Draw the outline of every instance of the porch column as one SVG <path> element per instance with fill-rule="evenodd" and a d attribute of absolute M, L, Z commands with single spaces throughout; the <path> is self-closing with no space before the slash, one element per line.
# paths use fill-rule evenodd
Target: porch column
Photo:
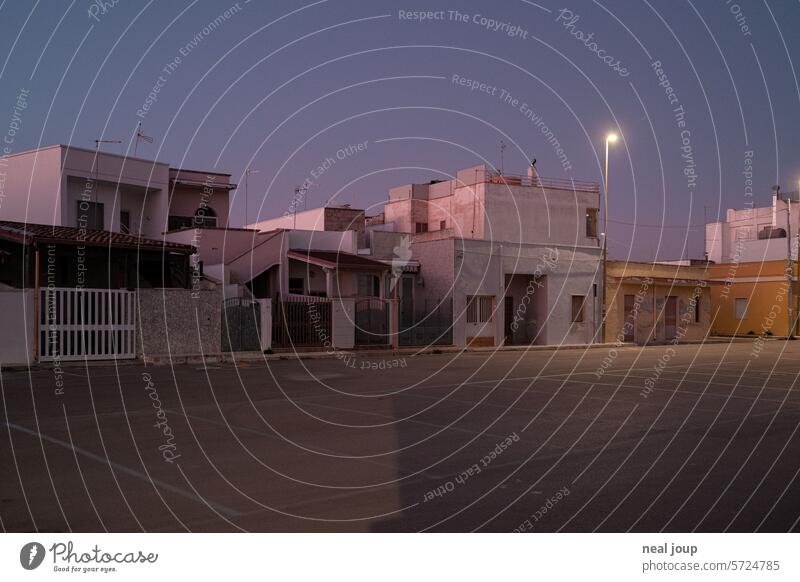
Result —
<path fill-rule="evenodd" d="M 326 279 L 326 295 L 329 299 L 333 297 L 334 287 L 333 275 L 334 271 L 333 268 L 323 267 Z"/>
<path fill-rule="evenodd" d="M 263 352 L 271 349 L 272 337 L 272 303 L 270 299 L 259 299 L 260 309 L 260 347 Z"/>
<path fill-rule="evenodd" d="M 395 298 L 387 300 L 389 304 L 389 324 L 390 344 L 393 350 L 399 349 L 399 300 Z"/>

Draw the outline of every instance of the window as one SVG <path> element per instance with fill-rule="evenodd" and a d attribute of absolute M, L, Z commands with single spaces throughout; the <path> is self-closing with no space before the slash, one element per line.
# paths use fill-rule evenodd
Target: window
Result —
<path fill-rule="evenodd" d="M 494 296 L 478 295 L 467 296 L 467 307 L 466 309 L 467 323 L 484 323 L 492 320 L 492 308 Z"/>
<path fill-rule="evenodd" d="M 573 295 L 571 299 L 571 321 L 574 323 L 579 323 L 584 321 L 584 310 L 585 296 L 581 295 Z"/>
<path fill-rule="evenodd" d="M 598 217 L 599 209 L 595 208 L 587 208 L 586 215 L 586 236 L 590 238 L 598 238 Z"/>
<path fill-rule="evenodd" d="M 447 228 L 446 225 L 446 220 L 441 220 L 440 223 L 440 230 L 444 230 Z"/>
<path fill-rule="evenodd" d="M 702 296 L 699 295 L 695 296 L 694 317 L 694 322 L 699 324 L 700 320 L 701 298 L 701 297 Z"/>
<path fill-rule="evenodd" d="M 289 277 L 289 293 L 301 295 L 304 294 L 304 279 L 301 277 Z"/>
<path fill-rule="evenodd" d="M 217 219 L 215 211 L 211 207 L 204 205 L 197 209 L 194 218 L 194 224 L 198 227 L 217 227 Z"/>
<path fill-rule="evenodd" d="M 168 217 L 168 230 L 171 231 L 186 228 L 192 227 L 193 223 L 193 219 L 191 217 L 177 216 L 172 215 Z"/>
<path fill-rule="evenodd" d="M 130 211 L 121 210 L 120 213 L 120 232 L 124 234 L 130 234 Z"/>
<path fill-rule="evenodd" d="M 426 223 L 415 223 L 415 232 L 419 234 L 420 233 L 424 233 L 428 232 L 428 224 Z"/>
<path fill-rule="evenodd" d="M 738 320 L 742 320 L 746 318 L 747 298 L 736 298 L 734 306 L 734 318 Z"/>
<path fill-rule="evenodd" d="M 104 230 L 104 203 L 88 202 L 80 199 L 77 203 L 77 227 L 89 230 Z"/>
<path fill-rule="evenodd" d="M 357 278 L 357 295 L 363 297 L 380 297 L 380 280 L 378 276 L 370 274 L 359 274 Z"/>

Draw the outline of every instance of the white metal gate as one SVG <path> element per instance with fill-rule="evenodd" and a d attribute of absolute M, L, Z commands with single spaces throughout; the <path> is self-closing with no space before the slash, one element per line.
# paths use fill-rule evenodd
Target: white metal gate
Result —
<path fill-rule="evenodd" d="M 59 288 L 42 288 L 40 292 L 39 315 L 39 361 L 121 359 L 135 359 L 136 348 L 135 337 L 135 321 L 136 295 L 134 291 L 93 289 Z"/>

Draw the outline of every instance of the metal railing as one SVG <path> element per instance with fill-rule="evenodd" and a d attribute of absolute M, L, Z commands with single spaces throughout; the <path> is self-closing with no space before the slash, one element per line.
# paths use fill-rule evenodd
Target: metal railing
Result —
<path fill-rule="evenodd" d="M 599 184 L 594 182 L 566 179 L 541 177 L 541 176 L 532 177 L 523 175 L 501 174 L 498 172 L 486 171 L 483 181 L 486 183 L 508 185 L 509 186 L 520 186 L 567 190 L 572 191 L 582 191 L 594 193 L 599 193 Z"/>

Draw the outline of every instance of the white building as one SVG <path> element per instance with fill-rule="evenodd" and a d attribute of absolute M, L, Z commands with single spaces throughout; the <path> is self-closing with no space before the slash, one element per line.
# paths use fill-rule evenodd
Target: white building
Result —
<path fill-rule="evenodd" d="M 527 176 L 502 175 L 479 166 L 459 171 L 453 180 L 407 185 L 392 189 L 382 217 L 367 220 L 367 241 L 373 249 L 394 247 L 384 239 L 410 238 L 412 256 L 420 265 L 418 274 L 404 274 L 399 286 L 401 327 L 423 323 L 432 307 L 448 304 L 452 310 L 452 342 L 457 345 L 493 346 L 516 344 L 584 344 L 593 342 L 601 321 L 601 253 L 598 229 L 599 187 L 594 183 L 540 178 L 531 166 Z"/>
<path fill-rule="evenodd" d="M 771 205 L 740 210 L 728 209 L 725 221 L 706 224 L 705 251 L 708 259 L 716 263 L 730 263 L 751 262 L 786 259 L 788 254 L 787 233 L 796 239 L 800 226 L 800 206 L 797 193 L 783 193 L 773 192 Z M 792 244 L 794 258 L 797 259 L 797 244 Z M 791 210 L 791 224 L 788 223 Z"/>
<path fill-rule="evenodd" d="M 229 192 L 237 187 L 230 183 L 230 174 L 171 168 L 167 163 L 64 145 L 53 145 L 0 158 L 0 174 L 2 198 L 0 205 L 0 220 L 107 231 L 158 238 L 166 231 L 194 225 L 227 226 L 229 207 Z"/>

